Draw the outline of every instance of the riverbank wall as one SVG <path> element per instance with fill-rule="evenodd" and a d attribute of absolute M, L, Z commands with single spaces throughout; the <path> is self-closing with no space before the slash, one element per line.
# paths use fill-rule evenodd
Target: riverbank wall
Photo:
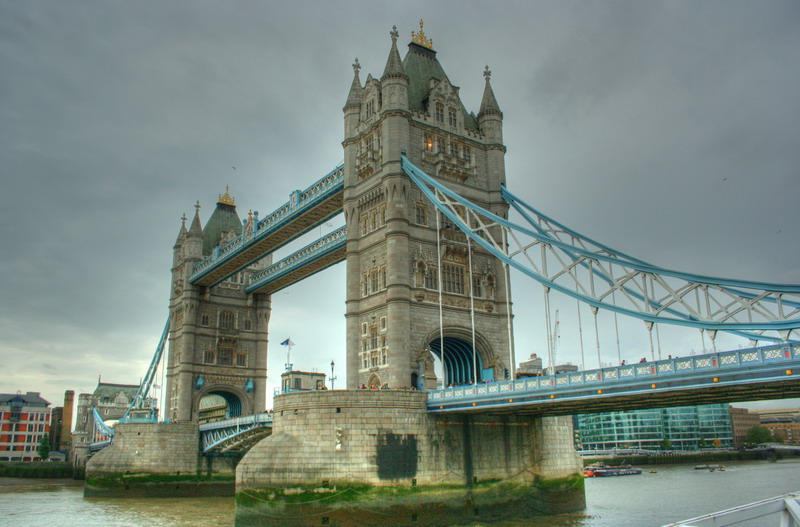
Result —
<path fill-rule="evenodd" d="M 776 452 L 764 450 L 752 450 L 750 451 L 730 451 L 663 454 L 656 453 L 648 455 L 639 455 L 599 456 L 595 457 L 587 456 L 582 458 L 584 466 L 596 463 L 602 463 L 613 466 L 622 464 L 641 465 L 688 465 L 714 462 L 768 460 L 772 461 L 785 458 L 800 457 L 800 452 Z"/>
<path fill-rule="evenodd" d="M 233 496 L 235 488 L 235 469 L 238 459 L 233 457 L 207 457 L 199 453 L 199 433 L 197 424 L 120 423 L 116 426 L 114 443 L 93 455 L 87 463 L 84 491 L 86 497 L 180 497 Z"/>
<path fill-rule="evenodd" d="M 273 434 L 253 447 L 240 462 L 236 472 L 236 525 L 282 527 L 369 525 L 401 526 L 416 525 L 429 527 L 464 522 L 489 522 L 502 519 L 510 514 L 547 515 L 583 510 L 585 502 L 580 460 L 574 450 L 570 418 L 537 418 L 528 416 L 451 414 L 439 416 L 427 413 L 425 392 L 397 390 L 339 390 L 282 394 L 274 399 Z"/>
<path fill-rule="evenodd" d="M 37 478 L 68 478 L 82 479 L 82 477 L 75 478 L 75 471 L 73 465 L 68 462 L 0 462 L 0 477 Z"/>

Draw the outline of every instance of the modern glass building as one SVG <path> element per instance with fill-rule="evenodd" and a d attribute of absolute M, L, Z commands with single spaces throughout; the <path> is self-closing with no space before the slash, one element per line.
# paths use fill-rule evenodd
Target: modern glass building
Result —
<path fill-rule="evenodd" d="M 733 436 L 728 404 L 712 404 L 706 405 L 626 411 L 591 414 L 581 414 L 573 416 L 577 450 L 645 449 L 650 450 L 661 450 L 664 438 L 670 441 L 672 450 L 696 450 L 702 447 L 733 448 Z"/>

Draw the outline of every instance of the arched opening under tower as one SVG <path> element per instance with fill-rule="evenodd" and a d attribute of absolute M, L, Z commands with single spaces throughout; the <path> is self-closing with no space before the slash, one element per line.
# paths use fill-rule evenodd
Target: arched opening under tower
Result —
<path fill-rule="evenodd" d="M 470 342 L 459 337 L 447 336 L 442 339 L 437 338 L 430 341 L 428 347 L 430 351 L 442 364 L 444 368 L 444 377 L 443 382 L 444 386 L 470 384 L 477 382 L 494 380 L 493 369 L 484 369 L 480 351 Z"/>
<path fill-rule="evenodd" d="M 228 392 L 218 391 L 213 391 L 204 395 L 199 401 L 198 416 L 198 422 L 203 423 L 210 422 L 242 415 L 242 403 L 238 396 Z"/>

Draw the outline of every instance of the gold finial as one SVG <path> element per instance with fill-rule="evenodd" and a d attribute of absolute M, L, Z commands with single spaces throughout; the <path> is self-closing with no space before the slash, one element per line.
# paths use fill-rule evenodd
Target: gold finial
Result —
<path fill-rule="evenodd" d="M 420 31 L 416 34 L 412 30 L 412 42 L 417 44 L 428 49 L 433 50 L 433 43 L 432 39 L 428 39 L 425 34 L 423 29 L 424 23 L 421 19 L 419 23 L 420 27 Z"/>
<path fill-rule="evenodd" d="M 219 195 L 219 198 L 218 203 L 234 206 L 235 206 L 235 200 L 229 194 L 229 185 L 226 185 L 226 191 L 224 195 Z"/>

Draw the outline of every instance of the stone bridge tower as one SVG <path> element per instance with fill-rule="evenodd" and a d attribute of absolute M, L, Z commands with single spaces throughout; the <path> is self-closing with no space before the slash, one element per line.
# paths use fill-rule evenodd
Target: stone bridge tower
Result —
<path fill-rule="evenodd" d="M 444 364 L 444 382 L 449 384 L 501 379 L 511 366 L 506 274 L 500 262 L 468 241 L 466 236 L 441 217 L 401 169 L 401 153 L 405 153 L 411 162 L 461 195 L 500 216 L 507 217 L 507 206 L 500 197 L 505 178 L 502 115 L 491 87 L 488 66 L 484 72 L 485 88 L 478 114 L 468 113 L 461 101 L 458 87 L 451 83 L 420 23 L 420 32 L 414 35 L 403 60 L 398 52 L 396 27 L 391 33 L 392 44 L 382 77 L 368 76 L 362 87 L 357 59 L 354 65 L 355 75 L 344 109 L 344 208 L 348 231 L 347 258 L 347 382 L 349 389 L 365 384 L 374 386 L 435 388 L 434 357 Z"/>
<path fill-rule="evenodd" d="M 216 395 L 224 398 L 227 416 L 247 415 L 264 411 L 266 402 L 267 350 L 268 323 L 270 311 L 270 295 L 244 293 L 245 285 L 254 269 L 245 269 L 210 288 L 190 284 L 188 280 L 194 265 L 218 247 L 241 235 L 243 229 L 252 228 L 252 213 L 244 223 L 237 216 L 234 200 L 227 191 L 219 200 L 204 229 L 200 224 L 199 204 L 188 232 L 185 226 L 185 218 L 174 247 L 170 301 L 170 324 L 167 372 L 167 388 L 168 400 L 162 403 L 164 415 L 172 420 L 197 422 L 201 417 L 201 402 L 205 396 Z M 220 397 L 206 399 L 215 401 L 219 407 Z M 270 259 L 266 258 L 262 265 L 267 265 Z"/>

